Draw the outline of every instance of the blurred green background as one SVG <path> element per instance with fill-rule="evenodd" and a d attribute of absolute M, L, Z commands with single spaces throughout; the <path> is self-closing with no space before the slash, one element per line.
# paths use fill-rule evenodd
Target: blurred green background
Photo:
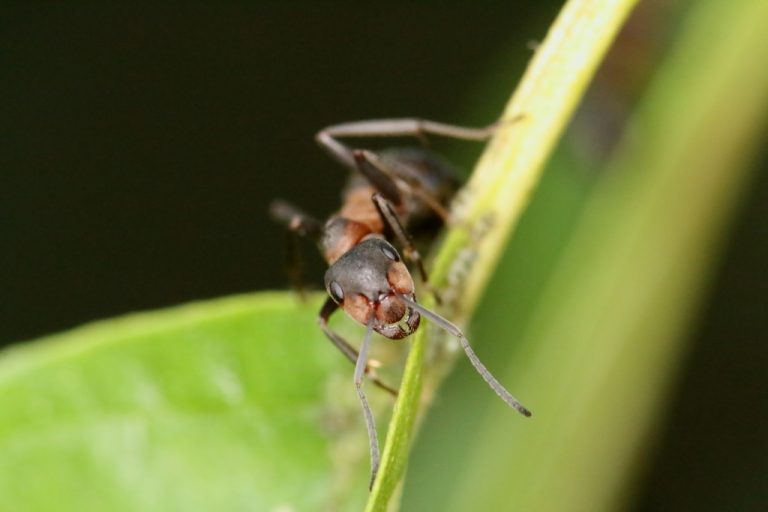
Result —
<path fill-rule="evenodd" d="M 7 344 L 67 328 L 89 320 L 238 292 L 285 287 L 283 232 L 265 216 L 269 200 L 282 196 L 321 216 L 335 210 L 345 175 L 315 147 L 312 136 L 318 128 L 337 122 L 378 117 L 416 116 L 468 125 L 482 125 L 496 117 L 530 56 L 532 43 L 542 38 L 561 2 L 520 2 L 505 6 L 447 5 L 244 5 L 136 8 L 115 6 L 86 8 L 20 3 L 0 7 L 2 31 L 0 98 L 0 218 L 2 222 L 0 344 Z M 764 153 L 735 223 L 705 304 L 698 314 L 684 368 L 669 401 L 669 413 L 651 444 L 631 510 L 765 510 L 768 506 L 768 387 L 764 384 L 768 365 L 765 263 L 768 259 L 768 153 Z M 545 196 L 569 213 L 600 176 L 597 170 L 610 153 L 625 121 L 667 48 L 688 3 L 681 1 L 648 1 L 636 11 L 601 70 L 556 156 L 565 172 Z M 459 463 L 466 449 L 456 432 L 428 428 L 453 422 L 479 397 L 489 395 L 466 365 L 460 365 L 438 399 L 417 444 L 404 504 L 418 493 L 420 482 L 448 461 Z M 466 171 L 481 149 L 473 144 L 438 141 L 435 146 Z M 318 283 L 324 266 L 307 243 L 307 274 Z M 520 236 L 545 238 L 541 246 L 558 244 L 558 233 L 524 233 Z M 504 345 L 483 343 L 486 362 L 504 352 Z M 511 291 L 509 301 L 525 300 Z"/>

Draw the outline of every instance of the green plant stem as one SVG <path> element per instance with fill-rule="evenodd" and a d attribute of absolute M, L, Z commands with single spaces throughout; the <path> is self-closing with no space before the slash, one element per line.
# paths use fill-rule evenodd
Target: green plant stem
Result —
<path fill-rule="evenodd" d="M 491 275 L 511 233 L 522 214 L 539 179 L 545 164 L 609 46 L 637 0 L 572 0 L 566 4 L 530 63 L 518 87 L 504 111 L 498 132 L 488 145 L 462 195 L 463 204 L 459 204 L 457 224 L 450 230 L 436 261 L 432 279 L 439 285 L 445 284 L 445 279 L 455 271 L 454 265 L 461 265 L 459 255 L 463 251 L 472 250 L 472 267 L 461 285 L 461 297 L 453 313 L 462 316 L 471 315 Z"/>
<path fill-rule="evenodd" d="M 506 108 L 498 130 L 488 146 L 469 182 L 458 198 L 453 210 L 455 220 L 436 259 L 431 278 L 437 286 L 443 286 L 451 280 L 451 289 L 462 289 L 458 300 L 449 297 L 453 318 L 464 319 L 471 313 L 488 281 L 512 230 L 523 212 L 547 159 L 610 44 L 637 0 L 570 0 L 564 7 L 529 65 L 519 86 Z M 384 448 L 379 475 L 372 491 L 366 510 L 373 511 L 386 510 L 404 471 L 421 394 L 426 329 L 421 329 L 414 338 Z M 425 306 L 434 307 L 434 301 L 426 299 Z M 461 268 L 470 260 L 469 269 Z"/>

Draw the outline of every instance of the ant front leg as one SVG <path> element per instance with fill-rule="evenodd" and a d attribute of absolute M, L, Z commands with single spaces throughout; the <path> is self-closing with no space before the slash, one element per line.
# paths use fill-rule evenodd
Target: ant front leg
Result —
<path fill-rule="evenodd" d="M 423 261 L 410 236 L 403 226 L 398 217 L 392 204 L 379 193 L 373 193 L 372 200 L 385 224 L 392 232 L 399 242 L 403 250 L 404 256 L 415 264 L 424 283 L 428 285 L 428 276 Z"/>
<path fill-rule="evenodd" d="M 339 351 L 350 361 L 354 364 L 357 364 L 359 357 L 358 351 L 339 335 L 328 327 L 328 321 L 330 316 L 340 307 L 329 297 L 322 307 L 318 317 L 318 324 L 326 336 Z M 395 389 L 387 385 L 376 376 L 374 368 L 370 364 L 366 364 L 364 372 L 375 385 L 394 396 L 397 397 L 398 393 Z"/>
<path fill-rule="evenodd" d="M 380 194 L 376 193 L 372 195 L 372 200 L 385 224 L 392 232 L 398 240 L 403 249 L 404 256 L 416 265 L 424 284 L 433 296 L 439 305 L 442 301 L 440 295 L 436 289 L 430 285 L 427 272 L 420 254 L 416 248 L 411 237 L 405 229 L 399 219 L 392 204 Z"/>

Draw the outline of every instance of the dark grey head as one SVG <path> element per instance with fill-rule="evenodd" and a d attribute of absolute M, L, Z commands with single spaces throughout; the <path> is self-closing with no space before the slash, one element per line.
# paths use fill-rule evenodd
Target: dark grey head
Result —
<path fill-rule="evenodd" d="M 410 335 L 418 326 L 420 317 L 418 313 L 398 298 L 398 293 L 415 300 L 413 280 L 395 248 L 385 240 L 375 236 L 362 241 L 353 247 L 331 265 L 325 275 L 325 286 L 332 299 L 353 318 L 365 326 L 373 314 L 373 328 L 382 335 L 392 339 L 399 339 Z"/>

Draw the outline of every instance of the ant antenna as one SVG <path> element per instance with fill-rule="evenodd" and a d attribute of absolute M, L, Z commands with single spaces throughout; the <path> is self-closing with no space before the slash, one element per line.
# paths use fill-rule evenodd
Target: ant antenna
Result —
<path fill-rule="evenodd" d="M 529 417 L 533 414 L 527 409 L 505 389 L 481 362 L 470 346 L 466 337 L 458 327 L 446 319 L 434 312 L 424 307 L 402 294 L 397 294 L 398 297 L 409 306 L 432 321 L 447 332 L 458 338 L 460 343 L 471 363 L 482 377 L 499 396 L 503 400 L 512 408 L 527 417 Z"/>
<path fill-rule="evenodd" d="M 356 362 L 354 374 L 354 382 L 361 404 L 364 414 L 369 440 L 371 464 L 371 476 L 369 484 L 369 490 L 372 489 L 378 471 L 380 460 L 379 449 L 377 436 L 374 419 L 368 402 L 362 389 L 363 377 L 367 363 L 367 355 L 373 329 L 375 315 L 374 317 L 373 313 L 368 321 L 365 336 Z"/>

